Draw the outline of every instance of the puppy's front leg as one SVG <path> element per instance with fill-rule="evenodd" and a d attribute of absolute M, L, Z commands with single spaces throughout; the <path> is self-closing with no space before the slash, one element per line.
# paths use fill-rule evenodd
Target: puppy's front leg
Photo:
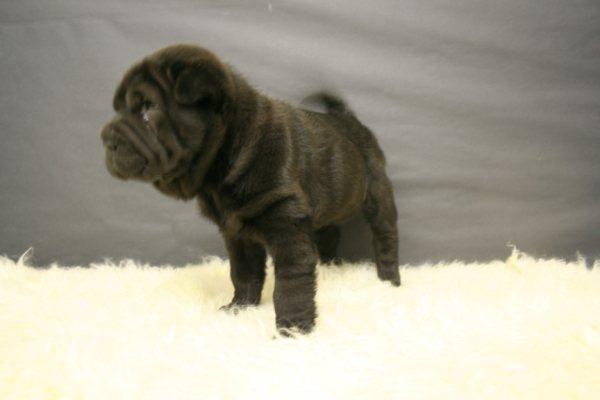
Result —
<path fill-rule="evenodd" d="M 266 258 L 266 253 L 264 248 L 260 243 L 246 239 L 236 238 L 226 238 L 225 241 L 230 260 L 230 274 L 232 282 L 234 286 L 234 295 L 232 301 L 227 305 L 221 308 L 226 310 L 259 304 L 262 290 L 265 278 Z"/>
<path fill-rule="evenodd" d="M 270 233 L 267 244 L 274 261 L 275 271 L 275 287 L 273 297 L 276 316 L 276 324 L 280 333 L 287 336 L 290 330 L 296 329 L 303 333 L 309 333 L 315 325 L 316 311 L 315 299 L 316 287 L 316 275 L 317 253 L 308 229 L 302 229 L 302 224 L 291 222 L 286 229 Z"/>

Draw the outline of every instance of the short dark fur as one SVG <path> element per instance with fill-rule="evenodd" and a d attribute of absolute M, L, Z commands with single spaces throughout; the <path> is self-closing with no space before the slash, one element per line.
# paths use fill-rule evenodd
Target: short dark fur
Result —
<path fill-rule="evenodd" d="M 117 116 L 102 131 L 107 167 L 111 174 L 122 179 L 132 178 L 150 182 L 161 192 L 179 199 L 197 199 L 203 214 L 218 225 L 229 252 L 234 295 L 227 309 L 259 304 L 265 276 L 265 263 L 267 251 L 273 258 L 275 267 L 274 301 L 277 327 L 284 333 L 290 327 L 307 333 L 313 328 L 315 321 L 316 264 L 319 257 L 324 261 L 335 261 L 339 231 L 336 225 L 359 212 L 363 213 L 372 228 L 378 277 L 399 286 L 397 218 L 392 187 L 386 174 L 384 156 L 373 135 L 338 98 L 322 92 L 311 97 L 325 106 L 327 113 L 320 113 L 300 109 L 261 94 L 207 50 L 195 46 L 179 45 L 162 49 L 133 66 L 124 77 L 114 97 L 114 106 Z"/>

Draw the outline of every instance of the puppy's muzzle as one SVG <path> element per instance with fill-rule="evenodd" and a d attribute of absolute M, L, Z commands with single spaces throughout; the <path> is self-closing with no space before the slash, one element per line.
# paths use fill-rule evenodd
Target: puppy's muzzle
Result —
<path fill-rule="evenodd" d="M 112 152 L 116 151 L 118 147 L 118 143 L 115 137 L 115 133 L 110 124 L 108 124 L 108 125 L 104 127 L 101 133 L 101 138 L 105 147 L 107 151 L 111 151 Z"/>
<path fill-rule="evenodd" d="M 101 137 L 106 150 L 106 165 L 110 173 L 120 178 L 137 178 L 145 180 L 150 180 L 154 179 L 159 175 L 160 169 L 156 162 L 156 158 L 140 138 L 139 135 L 132 126 L 122 121 L 114 121 L 102 128 Z"/>

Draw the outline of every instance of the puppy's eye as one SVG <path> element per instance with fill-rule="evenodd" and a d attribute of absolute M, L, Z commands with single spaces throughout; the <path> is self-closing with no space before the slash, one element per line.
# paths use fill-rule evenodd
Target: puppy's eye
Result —
<path fill-rule="evenodd" d="M 154 108 L 154 104 L 150 101 L 148 100 L 144 100 L 140 103 L 140 107 L 139 112 L 142 114 L 146 113 L 148 111 L 153 108 Z"/>

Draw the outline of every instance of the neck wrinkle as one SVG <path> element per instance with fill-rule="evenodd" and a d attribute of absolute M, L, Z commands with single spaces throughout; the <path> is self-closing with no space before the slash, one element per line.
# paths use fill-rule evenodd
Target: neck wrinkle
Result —
<path fill-rule="evenodd" d="M 234 90 L 230 104 L 223 109 L 223 115 L 218 121 L 218 125 L 212 127 L 207 143 L 203 144 L 199 153 L 195 156 L 196 160 L 181 178 L 179 186 L 182 198 L 190 199 L 196 196 L 203 190 L 209 190 L 220 186 L 231 167 L 235 158 L 235 154 L 243 145 L 246 128 L 252 124 L 257 95 L 243 78 L 231 72 L 232 86 Z"/>
<path fill-rule="evenodd" d="M 256 131 L 257 117 L 257 112 L 261 106 L 261 95 L 254 90 L 242 77 L 232 73 L 233 86 L 236 90 L 232 95 L 232 100 L 219 125 L 214 127 L 209 140 L 197 156 L 198 161 L 191 166 L 188 171 L 175 181 L 178 197 L 185 199 L 192 199 L 202 191 L 217 189 L 234 183 L 243 173 L 250 164 L 259 136 L 250 133 Z"/>
<path fill-rule="evenodd" d="M 223 165 L 220 166 L 219 180 L 217 186 L 231 185 L 239 178 L 247 166 L 249 162 L 257 141 L 257 117 L 258 111 L 261 106 L 261 94 L 257 92 L 241 77 L 232 73 L 236 91 L 232 102 L 235 106 L 232 108 L 227 120 L 228 120 L 222 154 Z"/>

